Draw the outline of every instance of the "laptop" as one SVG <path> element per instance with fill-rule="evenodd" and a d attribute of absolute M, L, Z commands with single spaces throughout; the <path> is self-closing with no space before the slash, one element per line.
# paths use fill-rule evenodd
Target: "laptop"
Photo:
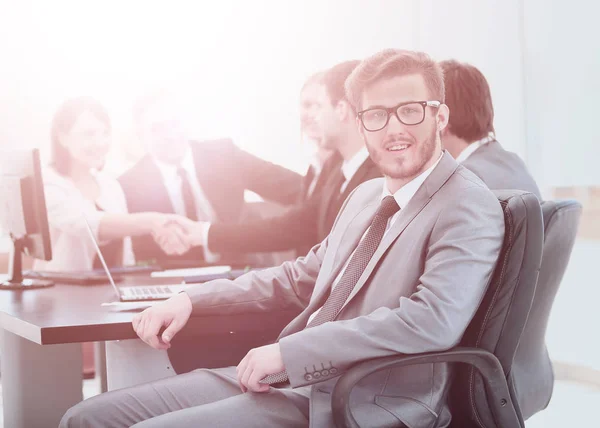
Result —
<path fill-rule="evenodd" d="M 94 244 L 97 254 L 110 283 L 116 295 L 121 302 L 149 301 L 154 300 L 165 300 L 187 289 L 191 285 L 181 284 L 157 285 L 145 285 L 117 287 L 117 286 L 107 265 L 87 219 L 84 217 L 89 236 Z"/>

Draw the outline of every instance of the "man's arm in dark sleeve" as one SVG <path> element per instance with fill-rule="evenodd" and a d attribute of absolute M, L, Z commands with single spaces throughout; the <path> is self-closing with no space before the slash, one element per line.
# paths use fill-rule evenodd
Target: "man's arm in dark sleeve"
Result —
<path fill-rule="evenodd" d="M 296 248 L 300 246 L 312 246 L 318 242 L 317 229 L 318 201 L 313 199 L 300 206 L 295 206 L 278 216 L 236 224 L 217 223 L 211 224 L 208 233 L 208 250 L 215 253 L 239 253 L 283 251 Z"/>
<path fill-rule="evenodd" d="M 240 149 L 234 145 L 235 159 L 235 165 L 242 181 L 247 189 L 259 195 L 264 199 L 272 201 L 284 205 L 290 205 L 296 203 L 300 195 L 302 184 L 302 175 L 283 167 L 267 161 Z"/>

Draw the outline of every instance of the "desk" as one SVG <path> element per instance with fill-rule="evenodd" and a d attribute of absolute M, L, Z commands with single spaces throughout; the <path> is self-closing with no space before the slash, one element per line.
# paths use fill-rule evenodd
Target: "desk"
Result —
<path fill-rule="evenodd" d="M 108 286 L 79 286 L 58 284 L 51 288 L 22 291 L 0 290 L 0 324 L 2 328 L 1 369 L 3 388 L 4 426 L 12 428 L 52 427 L 57 425 L 67 409 L 82 400 L 81 357 L 80 342 L 98 342 L 136 338 L 131 322 L 134 312 L 114 312 L 100 304 L 115 300 L 114 291 Z M 265 326 L 278 325 L 294 317 L 297 311 L 279 313 L 226 316 L 192 317 L 176 339 L 184 340 L 193 337 L 198 340 L 205 336 L 258 333 L 264 330 Z M 142 276 L 133 276 L 123 280 L 122 285 L 158 284 L 166 281 Z"/>

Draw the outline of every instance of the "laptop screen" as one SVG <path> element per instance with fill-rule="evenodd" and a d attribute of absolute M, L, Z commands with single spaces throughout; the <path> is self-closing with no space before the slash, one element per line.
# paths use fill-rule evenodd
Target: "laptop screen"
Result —
<path fill-rule="evenodd" d="M 86 217 L 83 216 L 84 221 L 85 221 L 88 232 L 91 239 L 94 244 L 98 257 L 108 278 L 110 283 L 113 288 L 116 295 L 120 300 L 121 295 L 119 290 L 115 283 L 104 258 L 90 225 Z"/>

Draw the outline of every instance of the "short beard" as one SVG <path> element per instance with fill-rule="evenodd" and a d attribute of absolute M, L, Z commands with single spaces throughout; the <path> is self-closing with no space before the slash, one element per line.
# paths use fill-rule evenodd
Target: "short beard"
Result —
<path fill-rule="evenodd" d="M 426 167 L 434 155 L 437 144 L 440 142 L 440 136 L 436 128 L 434 128 L 429 137 L 416 149 L 418 150 L 417 157 L 417 163 L 407 170 L 400 164 L 396 164 L 389 166 L 381 162 L 377 162 L 377 159 L 371 156 L 376 162 L 382 173 L 386 176 L 396 180 L 402 180 L 411 179 L 417 176 L 426 170 Z"/>

